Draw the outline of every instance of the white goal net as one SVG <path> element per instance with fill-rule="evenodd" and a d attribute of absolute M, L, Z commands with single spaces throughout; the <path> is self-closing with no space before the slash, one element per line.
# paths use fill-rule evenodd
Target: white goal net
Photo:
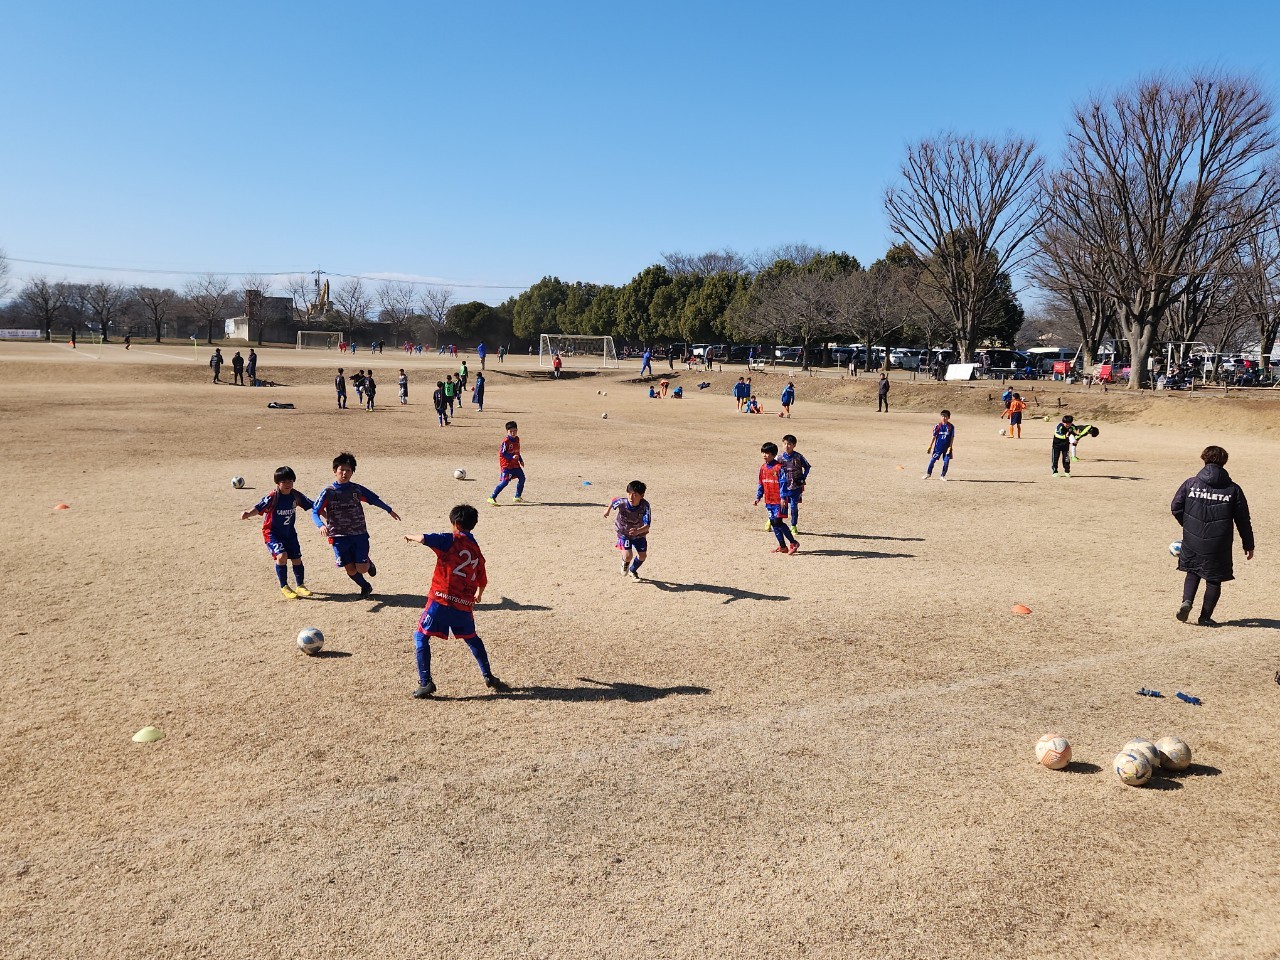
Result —
<path fill-rule="evenodd" d="M 615 369 L 619 366 L 613 340 L 611 336 L 594 336 L 551 334 L 540 334 L 539 367 L 552 367 L 555 355 L 560 356 L 564 367 L 578 367 Z"/>
<path fill-rule="evenodd" d="M 319 349 L 336 350 L 342 339 L 342 334 L 334 331 L 304 330 L 299 330 L 297 334 L 297 349 Z"/>

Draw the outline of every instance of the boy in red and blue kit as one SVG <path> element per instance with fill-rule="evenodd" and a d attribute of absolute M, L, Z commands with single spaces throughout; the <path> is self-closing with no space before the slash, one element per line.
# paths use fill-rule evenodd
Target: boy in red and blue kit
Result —
<path fill-rule="evenodd" d="M 336 562 L 360 588 L 361 596 L 371 595 L 373 588 L 363 575 L 376 576 L 376 566 L 370 558 L 369 540 L 362 503 L 367 503 L 385 510 L 397 521 L 401 519 L 397 513 L 374 493 L 361 485 L 350 481 L 357 465 L 355 457 L 350 452 L 342 452 L 333 461 L 334 483 L 325 488 L 316 499 L 312 508 L 312 514 L 315 524 L 328 538 L 334 552 Z"/>
<path fill-rule="evenodd" d="M 777 460 L 778 446 L 771 442 L 765 442 L 761 448 L 763 462 L 758 475 L 758 486 L 755 502 L 756 506 L 764 499 L 771 528 L 779 544 L 772 552 L 794 554 L 798 551 L 798 543 L 786 522 L 787 516 L 785 501 L 789 494 L 787 475 L 782 463 Z"/>
<path fill-rule="evenodd" d="M 512 480 L 516 480 L 516 491 L 513 499 L 515 503 L 524 503 L 522 496 L 526 478 L 523 469 L 524 463 L 520 450 L 520 440 L 518 436 L 518 426 L 516 421 L 508 421 L 505 426 L 507 434 L 500 446 L 499 455 L 500 480 L 487 502 L 491 505 L 497 505 L 497 496 Z"/>
<path fill-rule="evenodd" d="M 651 526 L 651 507 L 644 497 L 647 487 L 642 481 L 634 480 L 626 486 L 626 496 L 613 499 L 604 515 L 607 519 L 612 511 L 617 510 L 615 529 L 617 536 L 616 546 L 624 553 L 621 570 L 623 576 L 639 582 L 638 570 L 647 558 L 647 536 Z"/>
<path fill-rule="evenodd" d="M 275 562 L 280 591 L 284 598 L 291 600 L 297 597 L 309 597 L 313 594 L 304 585 L 305 572 L 295 524 L 295 512 L 298 507 L 311 511 L 313 502 L 299 491 L 295 490 L 296 474 L 289 466 L 281 466 L 274 471 L 275 490 L 263 498 L 252 508 L 241 513 L 241 519 L 246 520 L 253 516 L 263 516 L 262 533 L 264 541 Z M 296 584 L 292 590 L 288 585 L 288 562 L 292 562 Z"/>
<path fill-rule="evenodd" d="M 783 451 L 779 459 L 782 464 L 788 483 L 788 494 L 786 500 L 790 514 L 790 529 L 793 534 L 798 532 L 798 509 L 803 500 L 803 493 L 812 467 L 805 457 L 796 450 L 797 438 L 793 435 L 788 434 L 783 437 Z"/>
<path fill-rule="evenodd" d="M 496 693 L 510 693 L 512 688 L 493 674 L 484 644 L 476 632 L 473 613 L 474 605 L 481 601 L 487 582 L 485 560 L 472 532 L 478 521 L 478 512 L 471 505 L 457 505 L 450 512 L 452 532 L 403 537 L 407 542 L 424 544 L 436 554 L 436 564 L 425 607 L 414 635 L 416 659 L 420 686 L 412 695 L 418 699 L 430 698 L 437 691 L 431 673 L 430 637 L 447 638 L 450 633 L 467 644 L 478 664 L 487 688 Z"/>

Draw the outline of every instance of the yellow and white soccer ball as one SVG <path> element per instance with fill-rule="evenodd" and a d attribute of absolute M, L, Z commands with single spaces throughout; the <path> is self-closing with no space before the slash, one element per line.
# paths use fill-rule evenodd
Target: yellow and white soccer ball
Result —
<path fill-rule="evenodd" d="M 467 475 L 465 469 L 459 468 L 454 470 L 453 474 L 454 478 L 458 480 L 465 480 Z"/>
<path fill-rule="evenodd" d="M 1175 771 L 1183 771 L 1189 767 L 1192 759 L 1191 749 L 1184 741 L 1175 736 L 1165 736 L 1156 741 L 1155 746 L 1160 755 L 1162 767 Z"/>
<path fill-rule="evenodd" d="M 1152 766 L 1141 753 L 1122 752 L 1116 755 L 1113 761 L 1113 769 L 1118 779 L 1123 783 L 1130 786 L 1141 786 L 1147 783 L 1151 778 L 1153 773 Z"/>
<path fill-rule="evenodd" d="M 1161 765 L 1161 756 L 1155 744 L 1144 738 L 1133 738 L 1121 748 L 1121 753 L 1140 753 L 1146 759 L 1153 770 L 1158 769 Z"/>
<path fill-rule="evenodd" d="M 1060 770 L 1064 768 L 1071 762 L 1071 747 L 1067 738 L 1055 733 L 1043 735 L 1036 744 L 1035 751 L 1037 762 L 1049 769 Z"/>
<path fill-rule="evenodd" d="M 308 627 L 300 631 L 297 638 L 297 646 L 305 655 L 314 656 L 323 649 L 325 639 L 323 634 L 318 628 Z"/>

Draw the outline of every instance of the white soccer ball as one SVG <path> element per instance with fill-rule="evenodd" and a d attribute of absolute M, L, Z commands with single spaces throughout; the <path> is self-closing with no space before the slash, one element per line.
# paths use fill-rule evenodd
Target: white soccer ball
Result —
<path fill-rule="evenodd" d="M 1171 542 L 1168 549 L 1170 554 L 1175 557 L 1181 556 L 1182 548 L 1182 541 L 1179 540 Z"/>
<path fill-rule="evenodd" d="M 467 475 L 465 469 L 459 468 L 453 472 L 453 476 L 458 480 L 464 480 Z"/>
<path fill-rule="evenodd" d="M 1007 429 L 1005 428 L 1001 428 L 999 432 L 1000 437 L 1001 436 L 1006 436 L 1007 434 Z"/>
<path fill-rule="evenodd" d="M 1130 786 L 1140 786 L 1145 784 L 1152 778 L 1152 766 L 1142 754 L 1122 752 L 1114 758 L 1113 767 L 1116 776 L 1123 783 Z"/>
<path fill-rule="evenodd" d="M 245 485 L 245 478 L 241 476 L 234 476 L 231 480 L 231 485 L 236 489 L 242 489 Z"/>
<path fill-rule="evenodd" d="M 1156 741 L 1155 746 L 1160 755 L 1162 767 L 1176 771 L 1186 770 L 1190 765 L 1192 757 L 1190 747 L 1182 740 L 1175 736 L 1165 736 Z"/>
<path fill-rule="evenodd" d="M 314 656 L 323 649 L 324 641 L 324 635 L 318 628 L 308 627 L 299 632 L 297 639 L 297 646 L 303 653 L 309 656 Z"/>
<path fill-rule="evenodd" d="M 608 417 L 607 411 L 606 413 L 602 413 L 602 419 L 607 419 Z"/>
<path fill-rule="evenodd" d="M 1121 753 L 1140 753 L 1148 762 L 1153 770 L 1160 767 L 1161 761 L 1159 751 L 1152 742 L 1144 738 L 1133 738 L 1121 748 Z"/>
<path fill-rule="evenodd" d="M 1041 737 L 1034 748 L 1037 761 L 1048 769 L 1061 770 L 1069 764 L 1071 759 L 1071 747 L 1068 739 L 1054 732 Z"/>

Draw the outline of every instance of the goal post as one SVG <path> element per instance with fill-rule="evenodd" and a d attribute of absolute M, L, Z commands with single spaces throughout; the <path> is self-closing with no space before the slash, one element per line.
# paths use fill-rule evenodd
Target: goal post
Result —
<path fill-rule="evenodd" d="M 561 334 L 540 334 L 539 367 L 552 367 L 554 356 L 559 355 L 566 366 L 590 367 L 616 370 L 619 366 L 613 338 L 609 336 L 565 335 Z"/>
<path fill-rule="evenodd" d="M 297 349 L 321 349 L 332 350 L 337 349 L 343 335 L 338 331 L 318 330 L 298 330 L 297 335 Z"/>

